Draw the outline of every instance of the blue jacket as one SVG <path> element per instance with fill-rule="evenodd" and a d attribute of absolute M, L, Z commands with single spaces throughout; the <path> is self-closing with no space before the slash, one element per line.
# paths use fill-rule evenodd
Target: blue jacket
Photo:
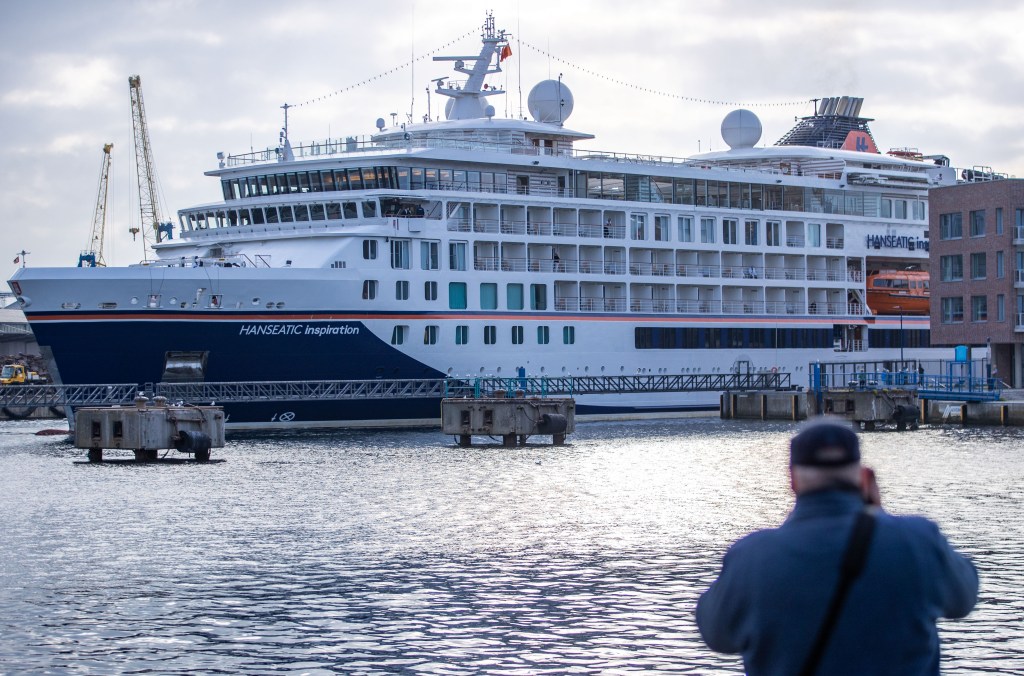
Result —
<path fill-rule="evenodd" d="M 720 576 L 697 602 L 697 622 L 704 641 L 715 651 L 742 654 L 747 674 L 797 675 L 811 647 L 837 584 L 839 570 L 856 515 L 864 506 L 859 494 L 851 490 L 834 489 L 798 496 L 794 510 L 780 528 L 754 532 L 734 544 L 725 556 Z M 818 669 L 818 674 L 939 674 L 939 646 L 935 619 L 964 617 L 977 600 L 978 579 L 974 564 L 953 550 L 934 523 L 921 517 L 895 517 L 879 510 L 863 573 L 852 585 Z"/>

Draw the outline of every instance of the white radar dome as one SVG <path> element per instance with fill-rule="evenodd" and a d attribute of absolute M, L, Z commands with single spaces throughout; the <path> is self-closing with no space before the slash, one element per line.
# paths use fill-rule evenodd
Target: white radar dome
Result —
<path fill-rule="evenodd" d="M 452 111 L 455 105 L 455 98 L 449 98 L 445 104 L 445 119 L 451 119 Z M 480 112 L 479 117 L 486 117 L 486 109 L 488 105 L 484 99 L 477 99 L 480 107 Z"/>
<path fill-rule="evenodd" d="M 528 110 L 536 122 L 561 124 L 565 122 L 572 113 L 574 103 L 572 93 L 564 83 L 556 80 L 545 80 L 534 86 L 528 96 Z"/>
<path fill-rule="evenodd" d="M 760 139 L 762 127 L 758 117 L 751 111 L 744 109 L 731 111 L 724 119 L 721 126 L 721 134 L 724 141 L 733 149 L 753 148 Z"/>

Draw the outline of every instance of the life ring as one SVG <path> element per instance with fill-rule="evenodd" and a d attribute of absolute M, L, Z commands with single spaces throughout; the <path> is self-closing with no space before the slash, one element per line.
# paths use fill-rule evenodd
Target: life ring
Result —
<path fill-rule="evenodd" d="M 774 374 L 778 373 L 778 368 L 774 366 L 773 366 L 771 370 L 772 373 Z"/>

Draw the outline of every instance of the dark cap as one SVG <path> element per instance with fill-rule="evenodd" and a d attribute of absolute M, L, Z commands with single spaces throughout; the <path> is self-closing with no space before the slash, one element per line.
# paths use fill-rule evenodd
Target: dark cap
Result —
<path fill-rule="evenodd" d="M 848 425 L 836 422 L 823 421 L 810 424 L 792 438 L 790 446 L 790 465 L 806 466 L 833 467 L 859 462 L 861 458 L 858 438 L 854 430 Z"/>

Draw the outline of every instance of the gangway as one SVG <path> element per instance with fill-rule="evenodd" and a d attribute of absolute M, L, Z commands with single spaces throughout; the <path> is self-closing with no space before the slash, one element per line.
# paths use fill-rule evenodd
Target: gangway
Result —
<path fill-rule="evenodd" d="M 1000 399 L 1003 383 L 995 378 L 974 377 L 975 368 L 971 362 L 955 361 L 938 361 L 938 373 L 926 371 L 924 364 L 914 360 L 879 362 L 816 362 L 809 365 L 809 389 L 814 392 L 827 392 L 833 390 L 875 390 L 898 389 L 911 391 L 920 399 L 959 401 L 994 401 Z"/>
<path fill-rule="evenodd" d="M 223 404 L 267 401 L 438 398 L 494 396 L 497 392 L 509 396 L 570 396 L 598 394 L 714 392 L 746 390 L 790 389 L 790 373 L 711 373 L 709 374 L 533 377 L 525 375 L 507 378 L 490 376 L 456 378 L 305 381 L 221 382 L 164 382 L 147 384 L 10 386 L 0 387 L 0 407 L 42 407 L 128 405 L 141 393 L 150 398 L 161 396 L 172 402 L 199 404 Z"/>

